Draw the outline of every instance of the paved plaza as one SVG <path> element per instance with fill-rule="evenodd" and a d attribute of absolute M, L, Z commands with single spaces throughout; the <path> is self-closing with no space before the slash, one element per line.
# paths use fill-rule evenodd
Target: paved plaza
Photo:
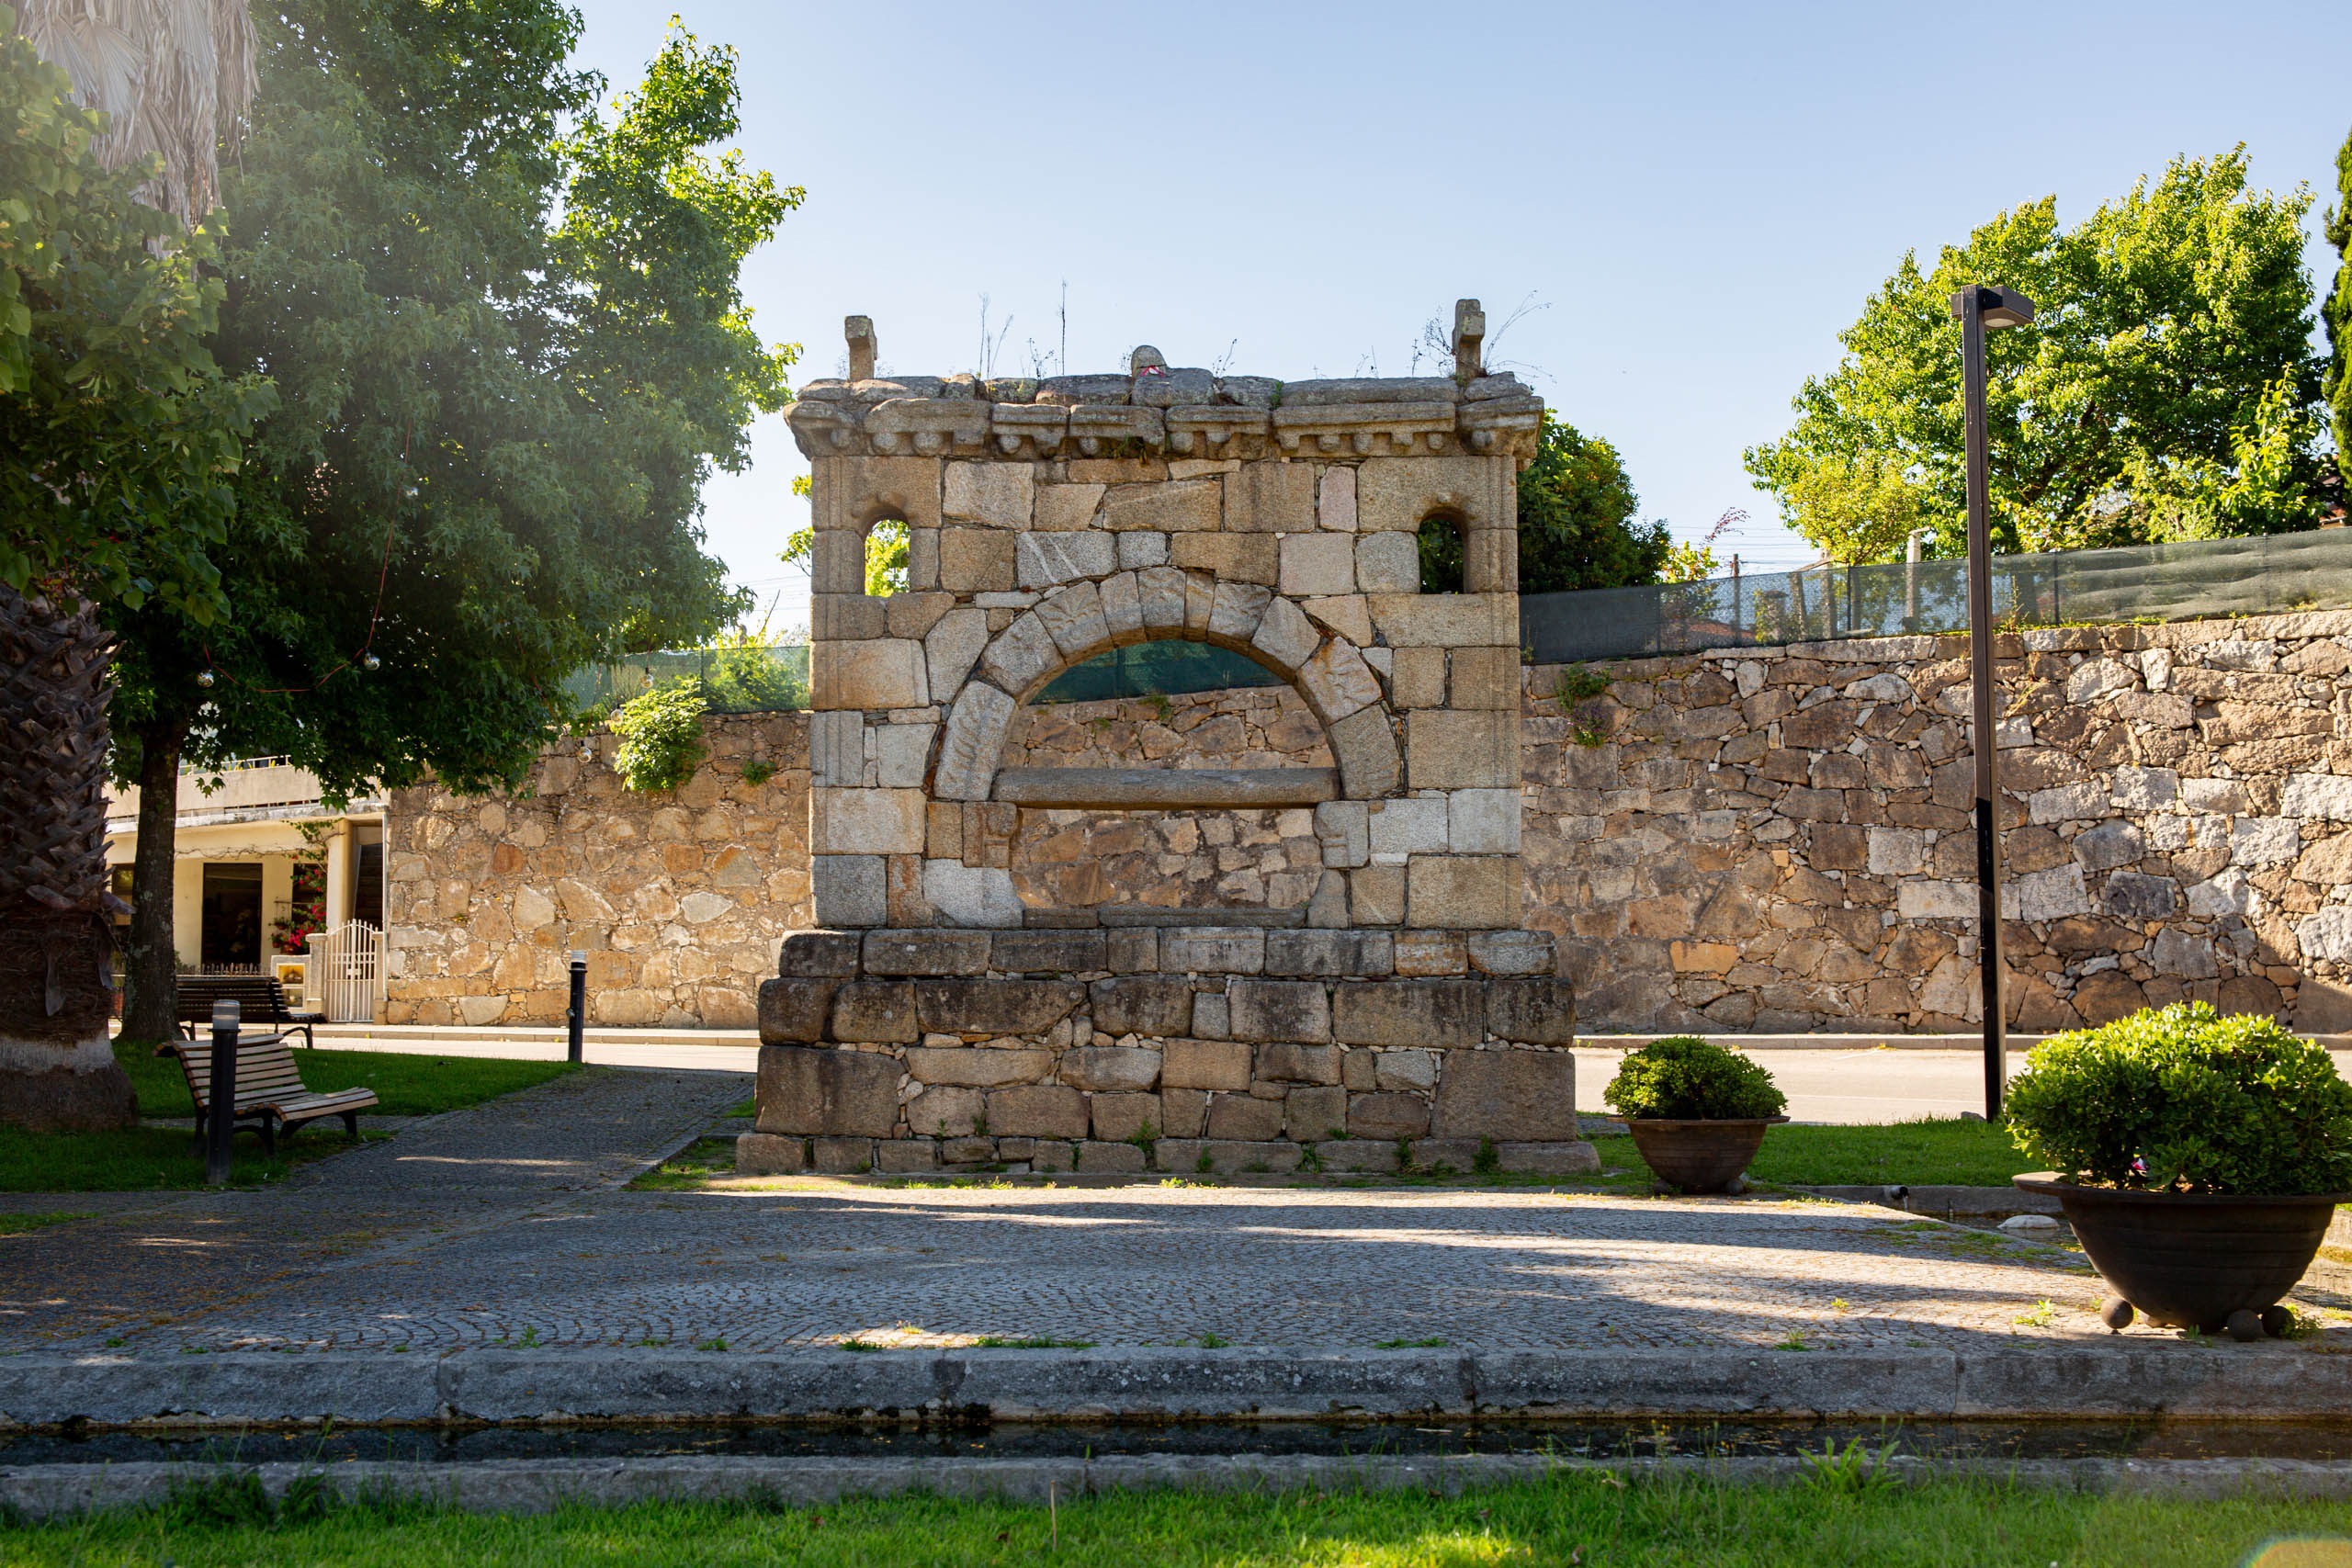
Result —
<path fill-rule="evenodd" d="M 786 1178 L 711 1192 L 630 1191 L 626 1181 L 744 1098 L 749 1079 L 735 1074 L 605 1069 L 557 1081 L 471 1111 L 419 1120 L 393 1139 L 322 1162 L 273 1190 L 93 1202 L 94 1218 L 0 1241 L 0 1352 L 111 1350 L 141 1359 L 232 1349 L 699 1347 L 756 1351 L 834 1343 L 953 1347 L 989 1337 L 1132 1346 L 1355 1347 L 1435 1342 L 1461 1348 L 1892 1349 L 2098 1339 L 2096 1280 L 2071 1251 L 1866 1207 L 1776 1200 L 1667 1199 L 1565 1190 L 1325 1185 L 917 1186 Z M 2352 1306 L 2312 1280 L 2304 1300 Z"/>

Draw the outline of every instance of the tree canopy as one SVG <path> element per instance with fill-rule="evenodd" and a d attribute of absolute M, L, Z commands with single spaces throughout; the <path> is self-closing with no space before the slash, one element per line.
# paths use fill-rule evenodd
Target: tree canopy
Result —
<path fill-rule="evenodd" d="M 1665 565 L 1672 544 L 1664 522 L 1637 522 L 1638 498 L 1616 449 L 1607 440 L 1586 436 L 1547 412 L 1538 454 L 1518 476 L 1519 575 L 1522 594 L 1621 586 L 1655 581 Z"/>
<path fill-rule="evenodd" d="M 1747 468 L 1800 532 L 1840 560 L 1893 559 L 1911 528 L 1933 528 L 1939 555 L 1964 550 L 1963 409 L 1959 328 L 1948 310 L 1951 293 L 1976 281 L 2016 287 L 2038 303 L 2034 322 L 1987 335 L 1992 524 L 1996 548 L 2011 551 L 2286 531 L 2315 525 L 2319 516 L 2314 410 L 2322 367 L 2309 349 L 2312 286 L 2301 260 L 2307 189 L 2283 197 L 2249 189 L 2244 148 L 2207 159 L 2181 159 L 2069 230 L 2058 222 L 2052 197 L 2008 210 L 1941 252 L 1931 270 L 1910 253 L 1841 337 L 1847 354 L 1835 371 L 1807 380 L 1792 404 L 1799 418 L 1786 436 L 1747 452 Z"/>
<path fill-rule="evenodd" d="M 413 782 L 428 769 L 460 790 L 516 779 L 561 711 L 560 677 L 601 652 L 700 639 L 739 609 L 696 526 L 701 483 L 713 468 L 741 468 L 751 418 L 784 405 L 794 349 L 763 345 L 740 296 L 739 267 L 802 194 L 707 148 L 734 133 L 740 90 L 735 55 L 674 29 L 637 90 L 600 115 L 601 79 L 568 63 L 580 19 L 555 0 L 283 0 L 259 18 L 261 92 L 239 168 L 227 175 L 226 297 L 213 346 L 222 364 L 275 380 L 281 406 L 256 428 L 217 561 L 225 613 L 210 625 L 155 605 L 123 619 L 123 707 L 145 739 L 184 736 L 193 756 L 288 753 L 334 792 Z"/>
<path fill-rule="evenodd" d="M 0 7 L 0 581 L 24 593 L 55 581 L 70 593 L 135 608 L 151 601 L 197 624 L 210 618 L 220 605 L 220 572 L 207 552 L 225 539 L 243 434 L 271 399 L 258 377 L 223 375 L 205 343 L 223 299 L 212 236 L 134 199 L 154 171 L 153 160 L 109 170 L 95 152 L 107 117 L 74 104 L 66 73 L 40 60 Z"/>

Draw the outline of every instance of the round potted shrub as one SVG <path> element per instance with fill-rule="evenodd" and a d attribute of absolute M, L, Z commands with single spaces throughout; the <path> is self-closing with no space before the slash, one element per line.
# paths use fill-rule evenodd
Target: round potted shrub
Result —
<path fill-rule="evenodd" d="M 2112 1291 L 2100 1314 L 2118 1331 L 2138 1314 L 2157 1325 L 2249 1339 L 2284 1331 L 2291 1318 L 2279 1303 L 2311 1264 L 2336 1205 L 2352 1199 L 2352 1093 L 2324 1049 L 2266 1018 L 2219 1015 L 2208 1004 L 2190 1002 L 2147 1010 L 2098 1028 L 2054 1035 L 2034 1048 L 2007 1094 L 2007 1119 L 2017 1146 L 2054 1168 L 2014 1179 L 2020 1189 L 2055 1195 L 2091 1262 Z"/>
<path fill-rule="evenodd" d="M 1760 1065 L 1693 1036 L 1660 1039 L 1627 1055 L 1602 1097 L 1623 1118 L 1642 1158 L 1661 1180 L 1690 1193 L 1736 1190 L 1770 1125 L 1785 1122 L 1785 1098 Z"/>

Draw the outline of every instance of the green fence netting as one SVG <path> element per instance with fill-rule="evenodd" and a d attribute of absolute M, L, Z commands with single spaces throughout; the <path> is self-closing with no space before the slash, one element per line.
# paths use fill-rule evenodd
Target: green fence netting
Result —
<path fill-rule="evenodd" d="M 1052 681 L 1035 700 L 1045 702 L 1072 702 L 1143 697 L 1157 694 L 1175 695 L 1236 687 L 1258 687 L 1283 684 L 1281 678 L 1246 657 L 1212 645 L 1169 639 L 1113 649 L 1071 667 Z"/>
<path fill-rule="evenodd" d="M 1755 573 L 1699 582 L 1525 595 L 1520 600 L 1521 641 L 1536 661 L 1547 663 L 1690 652 L 1707 649 L 1967 630 L 1968 610 L 1965 560 L 1939 559 L 1915 563 L 1819 568 L 1787 573 Z M 2183 620 L 2352 605 L 2352 530 L 2334 528 L 2296 534 L 1994 558 L 1993 615 L 2004 626 Z"/>
<path fill-rule="evenodd" d="M 613 708 L 655 686 L 690 677 L 699 681 L 712 713 L 749 713 L 801 710 L 808 705 L 809 649 L 806 644 L 784 646 L 674 650 L 629 655 L 615 661 L 586 667 L 566 679 L 563 690 L 576 709 Z"/>

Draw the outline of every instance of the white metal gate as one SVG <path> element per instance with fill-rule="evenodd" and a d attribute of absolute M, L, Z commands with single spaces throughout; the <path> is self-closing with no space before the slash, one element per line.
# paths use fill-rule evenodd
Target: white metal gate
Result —
<path fill-rule="evenodd" d="M 355 919 L 308 937 L 308 964 L 305 976 L 306 1003 L 323 1010 L 330 1022 L 373 1022 L 385 974 L 384 934 L 370 923 Z"/>

